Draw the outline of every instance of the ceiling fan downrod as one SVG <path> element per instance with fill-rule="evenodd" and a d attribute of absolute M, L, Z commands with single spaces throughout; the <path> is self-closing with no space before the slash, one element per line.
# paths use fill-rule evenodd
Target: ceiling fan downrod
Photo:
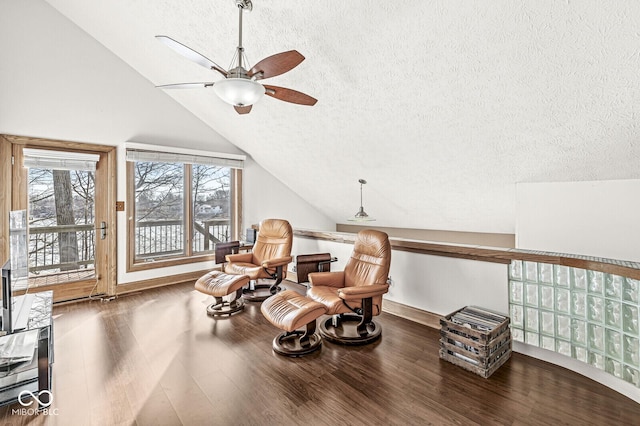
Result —
<path fill-rule="evenodd" d="M 241 71 L 243 68 L 243 64 L 242 62 L 244 49 L 242 45 L 243 17 L 243 11 L 252 11 L 253 6 L 251 0 L 237 0 L 235 1 L 239 11 L 239 38 L 237 50 L 238 63 L 238 67 Z"/>

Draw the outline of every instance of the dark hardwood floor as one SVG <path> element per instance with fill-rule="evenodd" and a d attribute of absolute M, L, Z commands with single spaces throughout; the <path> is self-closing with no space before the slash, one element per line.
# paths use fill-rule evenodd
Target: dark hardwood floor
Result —
<path fill-rule="evenodd" d="M 2 425 L 38 424 L 67 425 L 363 425 L 492 425 L 625 425 L 640 424 L 640 404 L 578 374 L 517 353 L 490 378 L 484 379 L 438 358 L 439 331 L 384 313 L 377 319 L 384 329 L 382 339 L 375 344 L 361 347 L 342 347 L 325 342 L 320 352 L 304 358 L 285 358 L 272 353 L 271 342 L 278 330 L 263 318 L 259 304 L 248 303 L 243 313 L 217 320 L 207 317 L 205 309 L 211 298 L 193 290 L 192 285 L 177 285 L 121 297 L 110 302 L 91 301 L 55 307 L 55 353 L 52 414 L 34 416 L 11 414 L 16 405 L 0 409 Z"/>

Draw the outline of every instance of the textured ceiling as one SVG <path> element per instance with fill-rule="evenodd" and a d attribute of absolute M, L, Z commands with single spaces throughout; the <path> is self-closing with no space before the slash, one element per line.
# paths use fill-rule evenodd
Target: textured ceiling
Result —
<path fill-rule="evenodd" d="M 515 183 L 520 182 L 629 179 L 640 178 L 640 2 L 603 0 L 457 1 L 382 2 L 378 1 L 292 1 L 254 0 L 254 11 L 244 16 L 244 48 L 251 64 L 278 52 L 296 49 L 307 58 L 297 69 L 264 82 L 298 90 L 319 99 L 315 107 L 303 107 L 264 97 L 247 116 L 239 116 L 209 89 L 166 92 L 246 153 L 289 187 L 340 224 L 357 211 L 359 200 L 358 178 L 365 178 L 364 205 L 380 226 L 513 233 L 515 226 Z M 154 84 L 218 80 L 218 75 L 186 60 L 154 39 L 157 34 L 170 35 L 227 68 L 237 43 L 238 15 L 234 0 L 152 0 L 85 2 L 74 0 L 46 0 Z"/>

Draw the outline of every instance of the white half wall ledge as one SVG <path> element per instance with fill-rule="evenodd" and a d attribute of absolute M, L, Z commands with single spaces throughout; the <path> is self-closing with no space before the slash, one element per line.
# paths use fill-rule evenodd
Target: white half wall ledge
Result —
<path fill-rule="evenodd" d="M 508 310 L 507 264 L 486 262 L 393 250 L 390 270 L 391 284 L 385 299 L 438 315 L 446 315 L 466 305 L 477 305 L 507 314 Z M 353 244 L 294 236 L 292 255 L 329 252 L 339 260 L 331 265 L 331 270 L 343 270 L 353 250 Z"/>

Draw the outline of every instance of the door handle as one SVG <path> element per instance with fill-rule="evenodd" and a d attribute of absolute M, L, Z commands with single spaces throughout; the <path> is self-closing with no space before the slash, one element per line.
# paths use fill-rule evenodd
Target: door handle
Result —
<path fill-rule="evenodd" d="M 100 238 L 104 240 L 106 238 L 107 230 L 107 226 L 106 222 L 102 221 L 100 224 Z"/>

